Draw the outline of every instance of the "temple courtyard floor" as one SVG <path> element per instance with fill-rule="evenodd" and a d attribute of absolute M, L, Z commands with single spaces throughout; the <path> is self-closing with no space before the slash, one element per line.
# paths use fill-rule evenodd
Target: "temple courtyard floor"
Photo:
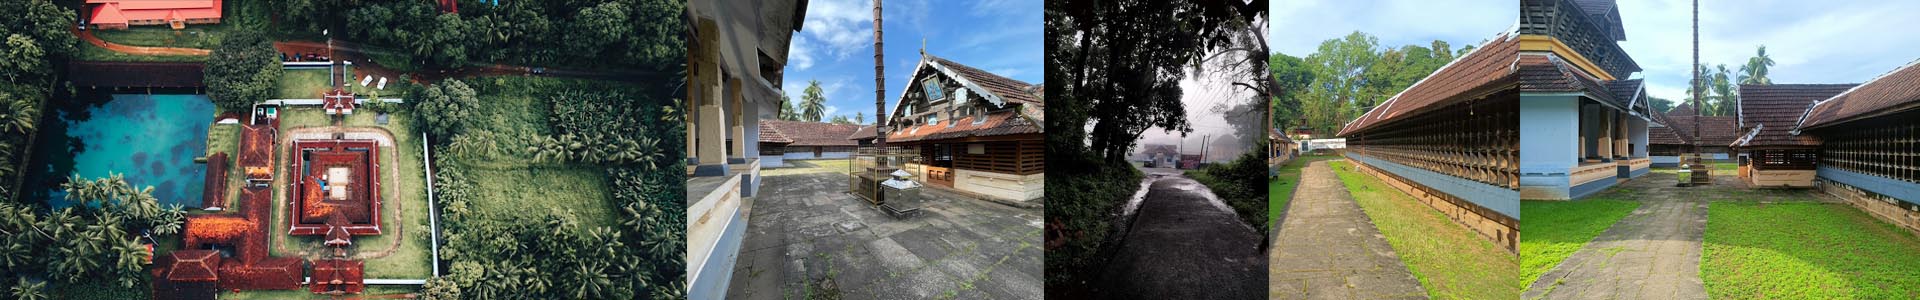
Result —
<path fill-rule="evenodd" d="M 922 214 L 898 219 L 848 192 L 844 161 L 820 160 L 816 161 L 789 161 L 795 168 L 768 169 L 759 193 L 747 199 L 747 234 L 734 269 L 728 299 L 1038 299 L 1042 293 L 1042 210 L 1015 208 L 932 188 L 923 188 Z"/>
<path fill-rule="evenodd" d="M 1810 189 L 1755 188 L 1741 183 L 1728 166 L 1716 165 L 1712 186 L 1679 187 L 1673 169 L 1658 169 L 1647 175 L 1627 181 L 1593 196 L 1572 201 L 1522 201 L 1521 257 L 1526 299 L 1683 299 L 1732 298 L 1815 299 L 1850 298 L 1920 298 L 1920 237 L 1878 219 L 1829 195 Z"/>

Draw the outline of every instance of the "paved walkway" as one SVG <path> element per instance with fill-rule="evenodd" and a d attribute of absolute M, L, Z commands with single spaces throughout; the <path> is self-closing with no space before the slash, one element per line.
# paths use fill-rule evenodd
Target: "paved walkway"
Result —
<path fill-rule="evenodd" d="M 1424 299 L 1428 296 L 1423 288 L 1324 161 L 1315 161 L 1302 170 L 1301 181 L 1287 210 L 1287 215 L 1279 229 L 1269 260 L 1269 297 L 1273 299 Z"/>
<path fill-rule="evenodd" d="M 1704 299 L 1708 296 L 1699 275 L 1701 246 L 1708 215 L 1708 198 L 1702 193 L 1713 193 L 1733 183 L 1717 184 L 1713 187 L 1674 188 L 1675 175 L 1655 173 L 1629 181 L 1622 187 L 1637 191 L 1637 196 L 1626 198 L 1640 201 L 1642 205 L 1530 285 L 1522 299 Z"/>
<path fill-rule="evenodd" d="M 1104 299 L 1256 299 L 1267 278 L 1261 272 L 1266 259 L 1259 251 L 1264 236 L 1244 223 L 1203 185 L 1190 179 L 1176 176 L 1162 178 L 1152 184 L 1137 210 L 1132 227 L 1099 279 L 1099 288 Z"/>
<path fill-rule="evenodd" d="M 818 168 L 765 178 L 759 194 L 748 199 L 748 227 L 729 287 L 727 299 L 1040 299 L 1043 295 L 1041 210 L 1012 208 L 934 189 L 923 189 L 922 216 L 894 218 L 846 192 L 847 175 Z"/>

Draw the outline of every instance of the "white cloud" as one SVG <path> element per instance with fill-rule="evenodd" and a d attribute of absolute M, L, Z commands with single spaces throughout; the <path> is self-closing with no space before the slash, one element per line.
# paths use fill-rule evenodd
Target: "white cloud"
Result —
<path fill-rule="evenodd" d="M 811 2 L 806 13 L 806 20 L 800 33 L 816 39 L 835 60 L 847 57 L 872 42 L 872 7 L 870 1 L 850 0 L 821 0 Z"/>
<path fill-rule="evenodd" d="M 813 66 L 813 49 L 804 36 L 795 36 L 790 45 L 788 57 L 789 61 L 789 65 L 797 70 L 805 70 Z"/>

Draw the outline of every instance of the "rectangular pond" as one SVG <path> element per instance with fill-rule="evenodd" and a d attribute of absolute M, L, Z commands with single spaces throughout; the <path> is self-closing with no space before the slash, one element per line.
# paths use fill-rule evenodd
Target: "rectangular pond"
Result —
<path fill-rule="evenodd" d="M 70 206 L 59 186 L 75 174 L 85 179 L 108 177 L 112 174 L 121 174 L 136 188 L 153 187 L 152 193 L 162 204 L 196 207 L 201 203 L 206 166 L 193 160 L 205 154 L 208 130 L 214 116 L 214 107 L 205 95 L 185 94 L 113 94 L 110 98 L 70 103 L 49 110 L 49 117 L 42 121 L 43 129 L 34 149 L 35 171 L 27 187 L 29 196 L 42 196 L 52 208 Z"/>

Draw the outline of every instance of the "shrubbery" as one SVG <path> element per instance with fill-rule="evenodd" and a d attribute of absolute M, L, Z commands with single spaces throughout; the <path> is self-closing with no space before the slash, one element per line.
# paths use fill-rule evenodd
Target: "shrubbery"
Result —
<path fill-rule="evenodd" d="M 1081 286 L 1081 281 L 1090 279 L 1079 277 L 1100 273 L 1087 270 L 1103 266 L 1105 257 L 1100 254 L 1114 228 L 1112 223 L 1120 208 L 1138 190 L 1142 174 L 1131 166 L 1123 163 L 1106 164 L 1065 155 L 1051 155 L 1049 172 L 1046 214 L 1046 252 L 1045 263 L 1048 270 L 1076 270 L 1071 272 L 1047 272 L 1046 285 L 1051 286 Z M 1058 161 L 1068 157 L 1074 161 Z"/>
<path fill-rule="evenodd" d="M 1266 179 L 1267 167 L 1263 151 L 1249 151 L 1232 161 L 1224 164 L 1211 164 L 1204 168 L 1186 172 L 1188 176 L 1205 185 L 1224 202 L 1246 223 L 1263 233 L 1268 232 L 1268 200 Z"/>

